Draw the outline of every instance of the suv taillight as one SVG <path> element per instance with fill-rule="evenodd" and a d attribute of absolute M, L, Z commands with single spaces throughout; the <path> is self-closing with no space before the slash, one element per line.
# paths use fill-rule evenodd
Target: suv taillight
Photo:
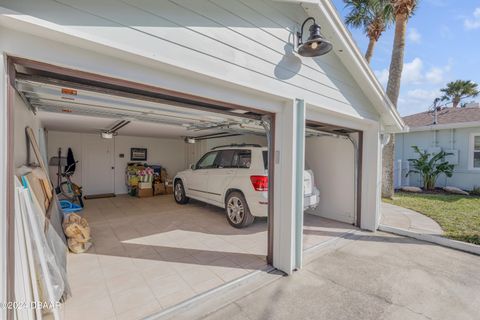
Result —
<path fill-rule="evenodd" d="M 266 176 L 250 176 L 250 179 L 255 190 L 258 191 L 268 191 L 268 177 Z"/>

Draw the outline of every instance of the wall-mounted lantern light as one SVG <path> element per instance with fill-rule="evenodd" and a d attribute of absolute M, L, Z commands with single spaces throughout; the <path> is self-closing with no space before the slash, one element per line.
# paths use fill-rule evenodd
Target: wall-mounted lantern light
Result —
<path fill-rule="evenodd" d="M 300 32 L 297 32 L 298 44 L 297 42 L 298 50 L 298 54 L 305 57 L 314 57 L 323 55 L 329 52 L 332 48 L 332 44 L 326 39 L 322 36 L 320 31 L 321 29 L 319 25 L 315 21 L 314 17 L 309 17 L 302 24 Z M 307 21 L 312 20 L 313 22 L 309 29 L 310 34 L 307 40 L 303 43 L 303 37 L 304 27 Z"/>

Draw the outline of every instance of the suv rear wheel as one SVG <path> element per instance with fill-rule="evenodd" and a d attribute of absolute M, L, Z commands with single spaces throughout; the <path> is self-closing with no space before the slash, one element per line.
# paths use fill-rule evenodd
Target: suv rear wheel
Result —
<path fill-rule="evenodd" d="M 235 228 L 243 228 L 248 226 L 253 223 L 255 217 L 251 214 L 246 201 L 242 193 L 238 192 L 233 192 L 228 195 L 226 202 L 226 214 L 228 222 Z"/>
<path fill-rule="evenodd" d="M 186 195 L 182 180 L 177 179 L 174 186 L 174 195 L 175 201 L 179 204 L 185 204 L 189 202 L 189 198 Z"/>

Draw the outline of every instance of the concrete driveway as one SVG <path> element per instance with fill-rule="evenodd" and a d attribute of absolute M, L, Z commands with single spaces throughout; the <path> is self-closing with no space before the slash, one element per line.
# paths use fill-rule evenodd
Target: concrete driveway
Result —
<path fill-rule="evenodd" d="M 334 249 L 327 251 L 290 277 L 284 277 L 229 305 L 208 316 L 207 319 L 227 319 L 231 320 L 250 319 L 289 319 L 400 319 L 479 319 L 480 311 L 480 257 L 415 240 L 379 232 L 375 233 L 360 232 L 349 240 L 342 240 L 342 244 Z"/>

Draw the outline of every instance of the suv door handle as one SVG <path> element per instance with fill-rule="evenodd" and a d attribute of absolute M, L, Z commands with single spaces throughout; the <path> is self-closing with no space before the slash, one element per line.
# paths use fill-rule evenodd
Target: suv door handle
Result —
<path fill-rule="evenodd" d="M 225 172 L 228 174 L 232 174 L 236 171 L 232 170 L 229 170 Z"/>

